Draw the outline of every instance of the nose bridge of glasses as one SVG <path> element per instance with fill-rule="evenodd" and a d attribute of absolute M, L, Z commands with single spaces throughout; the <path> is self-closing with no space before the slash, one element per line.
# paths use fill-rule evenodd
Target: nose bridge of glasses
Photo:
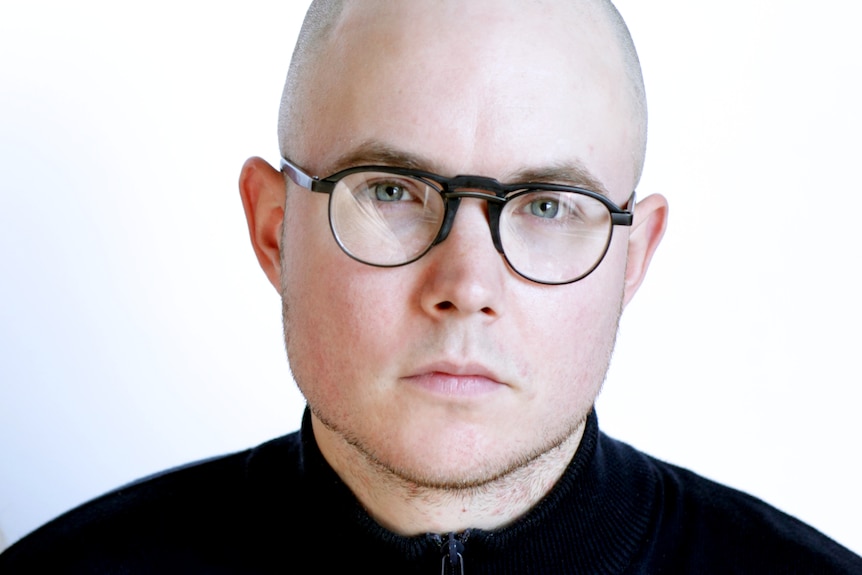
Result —
<path fill-rule="evenodd" d="M 490 202 L 498 201 L 503 202 L 503 198 L 507 192 L 506 188 L 496 179 L 481 176 L 467 175 L 460 175 L 446 180 L 444 194 L 448 197 L 472 197 L 480 199 L 484 199 Z"/>
<path fill-rule="evenodd" d="M 494 179 L 475 176 L 458 176 L 447 182 L 442 194 L 446 201 L 446 213 L 439 232 L 434 241 L 434 245 L 441 243 L 447 238 L 453 226 L 457 212 L 463 198 L 477 199 L 488 203 L 488 224 L 495 249 L 502 255 L 503 251 L 499 231 L 499 221 L 502 208 L 506 201 L 504 195 L 507 191 Z"/>

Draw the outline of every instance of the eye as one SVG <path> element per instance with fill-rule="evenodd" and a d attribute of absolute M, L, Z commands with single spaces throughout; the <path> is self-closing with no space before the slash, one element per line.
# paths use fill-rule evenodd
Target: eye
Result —
<path fill-rule="evenodd" d="M 558 216 L 559 210 L 559 202 L 560 201 L 548 198 L 540 198 L 531 201 L 529 205 L 530 214 L 541 218 L 552 219 Z"/>
<path fill-rule="evenodd" d="M 393 202 L 411 200 L 411 195 L 405 186 L 392 182 L 369 183 L 369 190 L 375 199 L 382 202 Z"/>
<path fill-rule="evenodd" d="M 607 211 L 601 203 L 588 197 L 574 193 L 555 191 L 532 190 L 522 194 L 516 195 L 507 207 L 511 214 L 525 217 L 525 225 L 550 226 L 579 226 L 593 221 L 606 219 Z"/>

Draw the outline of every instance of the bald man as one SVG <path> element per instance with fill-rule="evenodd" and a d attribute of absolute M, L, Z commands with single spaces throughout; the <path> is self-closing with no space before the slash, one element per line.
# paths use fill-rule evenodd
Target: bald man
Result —
<path fill-rule="evenodd" d="M 314 2 L 305 21 L 286 82 L 278 126 L 282 159 L 278 169 L 255 157 L 243 166 L 240 189 L 254 251 L 269 280 L 282 298 L 285 340 L 291 371 L 308 404 L 301 430 L 248 451 L 174 470 L 113 492 L 62 517 L 21 542 L 0 560 L 9 571 L 144 572 L 276 573 L 284 571 L 410 573 L 861 573 L 862 560 L 823 535 L 757 500 L 645 455 L 600 433 L 593 406 L 607 370 L 621 312 L 640 286 L 665 228 L 667 203 L 660 195 L 635 199 L 646 143 L 646 103 L 637 57 L 626 27 L 612 5 L 604 1 L 442 0 L 383 1 Z"/>

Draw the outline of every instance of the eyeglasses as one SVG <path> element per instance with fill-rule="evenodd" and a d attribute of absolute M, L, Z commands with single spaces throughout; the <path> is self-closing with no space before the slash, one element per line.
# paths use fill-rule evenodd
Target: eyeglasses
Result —
<path fill-rule="evenodd" d="M 329 194 L 329 224 L 336 242 L 349 257 L 366 264 L 381 267 L 396 267 L 414 262 L 448 237 L 462 198 L 473 198 L 488 201 L 488 217 L 493 244 L 514 272 L 531 281 L 553 285 L 571 283 L 584 278 L 598 266 L 607 252 L 615 225 L 631 226 L 633 219 L 634 191 L 623 209 L 599 193 L 577 187 L 542 183 L 500 184 L 497 180 L 480 176 L 464 175 L 448 178 L 424 171 L 384 166 L 365 166 L 348 168 L 323 179 L 310 176 L 289 160 L 282 158 L 281 169 L 296 184 L 312 191 Z"/>

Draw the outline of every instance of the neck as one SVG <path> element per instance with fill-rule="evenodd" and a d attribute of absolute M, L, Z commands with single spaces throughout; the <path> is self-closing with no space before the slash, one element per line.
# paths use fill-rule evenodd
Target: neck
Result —
<path fill-rule="evenodd" d="M 522 516 L 533 507 L 547 494 L 562 475 L 578 448 L 585 426 L 584 421 L 560 444 L 535 458 L 526 464 L 484 484 L 467 488 L 440 488 L 423 486 L 394 474 L 369 458 L 337 433 L 323 425 L 316 417 L 311 416 L 316 441 L 324 457 L 365 508 L 371 517 L 384 527 L 398 534 L 409 536 L 425 533 L 461 532 L 469 528 L 492 530 L 505 526 Z"/>

